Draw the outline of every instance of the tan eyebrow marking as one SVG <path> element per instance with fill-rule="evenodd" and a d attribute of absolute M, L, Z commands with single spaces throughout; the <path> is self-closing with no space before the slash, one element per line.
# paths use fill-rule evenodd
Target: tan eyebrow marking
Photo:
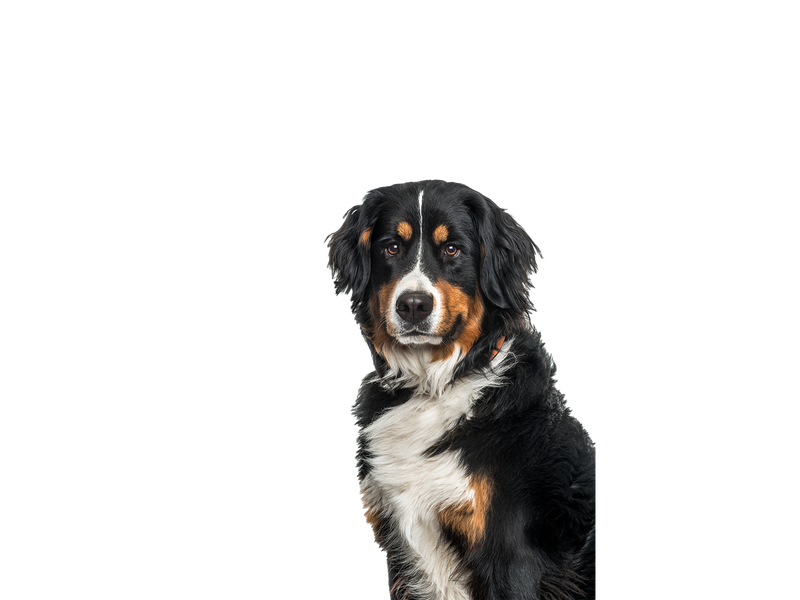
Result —
<path fill-rule="evenodd" d="M 398 224 L 397 229 L 398 234 L 406 241 L 410 240 L 413 232 L 411 225 L 407 221 L 403 221 Z"/>
<path fill-rule="evenodd" d="M 444 243 L 448 239 L 449 233 L 448 228 L 444 225 L 440 225 L 433 231 L 433 238 L 435 243 L 440 244 Z"/>

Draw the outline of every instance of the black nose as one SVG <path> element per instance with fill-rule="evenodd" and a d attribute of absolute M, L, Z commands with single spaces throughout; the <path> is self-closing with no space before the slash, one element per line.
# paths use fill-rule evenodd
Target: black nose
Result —
<path fill-rule="evenodd" d="M 433 297 L 429 294 L 418 292 L 407 292 L 400 295 L 396 304 L 396 310 L 399 316 L 404 320 L 413 324 L 419 323 L 429 316 L 433 307 Z"/>

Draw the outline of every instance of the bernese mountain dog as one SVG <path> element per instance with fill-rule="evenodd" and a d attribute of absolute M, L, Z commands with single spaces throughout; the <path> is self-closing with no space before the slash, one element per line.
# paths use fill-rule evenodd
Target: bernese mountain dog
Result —
<path fill-rule="evenodd" d="M 360 430 L 357 455 L 358 473 L 367 520 L 387 558 L 391 599 L 401 600 L 448 600 L 575 599 L 594 598 L 594 444 L 554 385 L 555 365 L 530 321 L 530 273 L 536 271 L 537 246 L 511 216 L 486 197 L 464 185 L 439 181 L 424 181 L 379 188 L 368 193 L 361 204 L 349 210 L 340 229 L 328 237 L 329 259 L 337 293 L 350 293 L 353 312 L 371 352 L 375 369 L 363 381 L 353 410 Z"/>

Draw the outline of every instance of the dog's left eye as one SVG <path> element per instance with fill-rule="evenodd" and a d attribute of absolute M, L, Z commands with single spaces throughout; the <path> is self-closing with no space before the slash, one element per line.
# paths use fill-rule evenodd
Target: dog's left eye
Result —
<path fill-rule="evenodd" d="M 458 256 L 461 252 L 459 248 L 452 244 L 449 244 L 444 247 L 444 252 L 446 256 L 450 257 L 454 257 Z"/>

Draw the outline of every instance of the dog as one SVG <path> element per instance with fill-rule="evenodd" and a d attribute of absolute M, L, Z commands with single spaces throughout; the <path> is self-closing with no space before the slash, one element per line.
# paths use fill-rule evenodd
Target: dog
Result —
<path fill-rule="evenodd" d="M 539 249 L 515 220 L 487 197 L 461 184 L 432 180 L 375 188 L 345 214 L 343 226 L 328 237 L 329 263 L 337 293 L 350 293 L 354 316 L 370 350 L 375 370 L 363 380 L 353 411 L 359 428 L 357 466 L 366 518 L 387 558 L 390 597 L 394 600 L 594 599 L 595 595 L 594 444 L 555 386 L 555 365 L 530 321 L 530 274 L 536 271 Z"/>

